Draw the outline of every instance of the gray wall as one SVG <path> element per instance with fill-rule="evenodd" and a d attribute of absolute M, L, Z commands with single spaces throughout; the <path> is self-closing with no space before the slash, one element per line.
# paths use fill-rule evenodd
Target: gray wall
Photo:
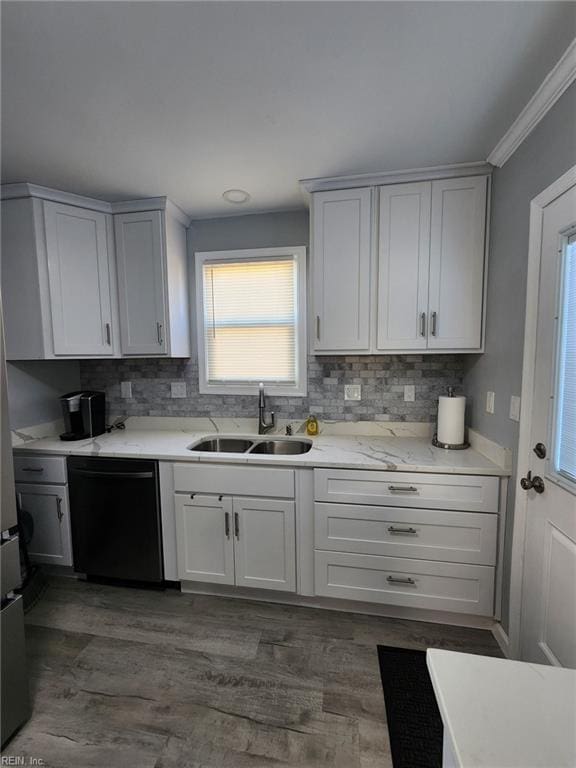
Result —
<path fill-rule="evenodd" d="M 504 628 L 508 627 L 509 578 L 514 496 L 516 484 L 516 462 L 519 424 L 509 419 L 510 395 L 520 395 L 521 389 L 530 201 L 576 162 L 576 82 L 566 92 L 504 166 L 494 171 L 492 205 L 490 254 L 487 305 L 486 353 L 470 357 L 463 387 L 470 400 L 469 424 L 475 429 L 514 452 L 514 475 L 511 481 L 508 502 L 509 516 L 506 537 L 504 582 Z M 496 393 L 495 414 L 485 413 L 485 397 L 488 389 Z"/>
<path fill-rule="evenodd" d="M 10 418 L 11 429 L 19 429 L 55 420 L 61 418 L 61 411 L 58 396 L 80 388 L 80 369 L 78 361 L 24 361 L 7 363 L 7 370 Z"/>
<path fill-rule="evenodd" d="M 307 210 L 245 215 L 194 221 L 191 226 L 189 242 L 192 251 L 231 250 L 249 248 L 309 245 L 309 216 Z"/>

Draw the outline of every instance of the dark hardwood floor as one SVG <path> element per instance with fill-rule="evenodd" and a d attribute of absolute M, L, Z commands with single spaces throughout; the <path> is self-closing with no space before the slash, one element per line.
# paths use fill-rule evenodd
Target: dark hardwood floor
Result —
<path fill-rule="evenodd" d="M 27 614 L 27 647 L 33 715 L 2 754 L 41 758 L 49 768 L 238 768 L 289 767 L 388 768 L 391 764 L 376 646 L 382 644 L 421 649 L 432 646 L 488 655 L 501 655 L 491 634 L 486 631 L 231 599 L 103 586 L 65 578 L 53 578 L 38 604 Z"/>

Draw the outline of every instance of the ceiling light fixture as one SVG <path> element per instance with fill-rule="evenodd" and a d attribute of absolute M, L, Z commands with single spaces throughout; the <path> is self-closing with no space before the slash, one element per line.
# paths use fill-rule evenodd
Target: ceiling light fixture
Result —
<path fill-rule="evenodd" d="M 222 196 L 224 200 L 230 203 L 235 204 L 242 204 L 248 202 L 250 199 L 250 194 L 244 190 L 240 189 L 230 189 L 223 192 Z"/>

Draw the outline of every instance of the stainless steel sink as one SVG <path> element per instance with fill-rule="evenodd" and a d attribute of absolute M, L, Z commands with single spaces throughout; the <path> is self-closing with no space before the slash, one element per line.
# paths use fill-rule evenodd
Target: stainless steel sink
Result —
<path fill-rule="evenodd" d="M 280 439 L 272 439 L 266 441 L 258 442 L 250 449 L 249 453 L 254 454 L 285 455 L 295 455 L 307 453 L 312 448 L 312 441 Z"/>
<path fill-rule="evenodd" d="M 244 453 L 253 445 L 253 441 L 246 439 L 228 437 L 224 438 L 219 437 L 215 438 L 204 439 L 190 446 L 188 450 L 197 451 L 219 453 Z"/>

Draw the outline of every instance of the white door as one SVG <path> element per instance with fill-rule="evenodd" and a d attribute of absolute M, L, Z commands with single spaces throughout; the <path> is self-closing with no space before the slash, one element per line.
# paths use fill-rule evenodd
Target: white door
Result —
<path fill-rule="evenodd" d="M 290 501 L 261 498 L 234 498 L 235 544 L 236 585 L 294 592 L 296 588 L 295 565 L 295 521 L 294 502 Z"/>
<path fill-rule="evenodd" d="M 313 308 L 312 327 L 313 347 L 315 351 L 341 351 L 368 350 L 370 345 L 370 272 L 371 250 L 371 188 L 355 189 L 314 193 L 312 205 L 312 239 Z"/>
<path fill-rule="evenodd" d="M 471 177 L 432 181 L 431 237 L 430 255 L 428 347 L 432 349 L 473 349 L 481 347 L 482 335 L 483 283 L 484 275 L 487 177 Z"/>
<path fill-rule="evenodd" d="M 379 222 L 378 280 L 378 313 L 377 346 L 379 350 L 402 349 L 425 349 L 427 345 L 428 277 L 429 265 L 431 185 L 427 182 L 380 187 Z"/>
<path fill-rule="evenodd" d="M 232 499 L 228 497 L 193 494 L 175 494 L 178 574 L 181 579 L 213 583 L 234 584 L 234 546 L 232 526 Z"/>
<path fill-rule="evenodd" d="M 33 525 L 33 535 L 28 547 L 29 556 L 33 561 L 58 565 L 72 566 L 72 556 L 68 499 L 65 488 L 47 485 L 17 484 L 16 489 L 19 509 L 31 516 Z"/>
<path fill-rule="evenodd" d="M 167 327 L 164 266 L 165 258 L 162 213 L 158 211 L 145 212 L 114 215 L 114 220 L 117 256 L 120 322 L 122 354 L 127 355 L 152 355 L 167 354 Z"/>
<path fill-rule="evenodd" d="M 524 473 L 523 490 L 518 488 L 517 493 L 527 492 L 526 526 L 520 643 L 521 659 L 529 661 L 576 668 L 576 185 L 543 208 L 540 277 L 538 304 L 531 435 L 530 465 L 518 468 Z"/>
<path fill-rule="evenodd" d="M 54 355 L 79 356 L 90 355 L 113 356 L 112 320 L 110 276 L 110 256 L 107 243 L 106 214 L 51 202 L 44 202 L 44 210 L 47 256 L 54 351 Z"/>

